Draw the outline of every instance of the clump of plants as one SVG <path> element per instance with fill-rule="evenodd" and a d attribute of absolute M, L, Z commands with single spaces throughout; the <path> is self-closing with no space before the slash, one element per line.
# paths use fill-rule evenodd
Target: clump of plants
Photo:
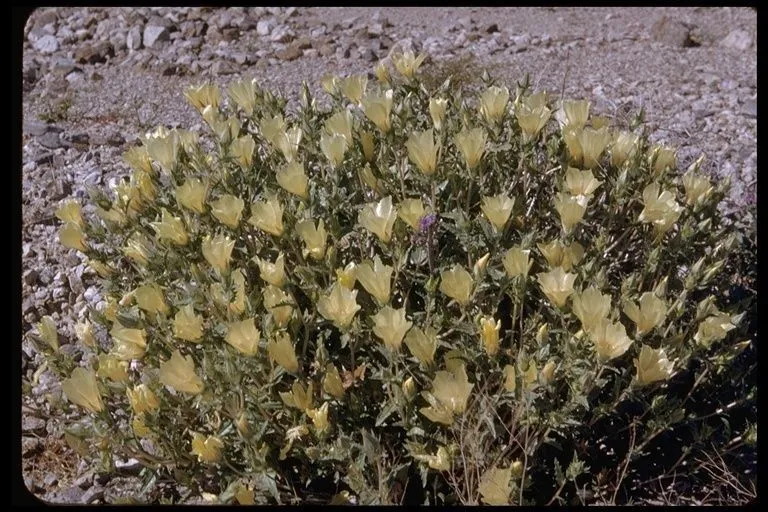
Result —
<path fill-rule="evenodd" d="M 115 454 L 144 463 L 147 479 L 171 480 L 220 503 L 498 504 L 554 503 L 577 494 L 583 502 L 611 501 L 600 489 L 607 472 L 623 479 L 624 459 L 598 469 L 587 426 L 631 415 L 635 449 L 685 420 L 685 400 L 674 391 L 674 380 L 698 365 L 725 369 L 751 342 L 736 338 L 742 315 L 739 305 L 724 300 L 722 269 L 740 238 L 717 211 L 728 184 L 714 184 L 698 170 L 702 160 L 678 170 L 674 148 L 650 144 L 640 115 L 628 131 L 612 128 L 610 119 L 593 115 L 588 101 L 560 100 L 521 82 L 510 88 L 488 81 L 479 95 L 467 97 L 449 81 L 428 90 L 418 77 L 422 56 L 394 55 L 394 68 L 376 67 L 377 84 L 362 76 L 326 77 L 322 84 L 333 106 L 322 111 L 305 84 L 297 113 L 288 114 L 285 102 L 249 79 L 232 83 L 225 92 L 207 83 L 184 91 L 207 125 L 206 134 L 157 128 L 124 155 L 133 172 L 112 190 L 94 190 L 87 206 L 69 200 L 58 209 L 61 244 L 83 253 L 101 280 L 104 302 L 76 326 L 83 356 L 79 364 L 60 350 L 55 324 L 44 317 L 37 336 L 52 368 L 62 377 L 63 398 L 51 397 L 72 419 L 64 428 L 65 438 L 84 455 L 99 457 L 108 470 Z"/>

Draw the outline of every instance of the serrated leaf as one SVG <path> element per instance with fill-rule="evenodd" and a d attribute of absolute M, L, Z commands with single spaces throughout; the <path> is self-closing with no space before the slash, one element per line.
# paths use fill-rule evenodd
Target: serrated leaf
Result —
<path fill-rule="evenodd" d="M 382 425 L 386 419 L 394 413 L 397 409 L 397 404 L 393 402 L 389 402 L 380 412 L 376 419 L 375 426 L 378 427 Z"/>

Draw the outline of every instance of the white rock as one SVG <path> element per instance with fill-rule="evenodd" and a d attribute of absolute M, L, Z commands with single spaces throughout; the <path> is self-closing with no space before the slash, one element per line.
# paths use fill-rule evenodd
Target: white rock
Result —
<path fill-rule="evenodd" d="M 134 26 L 128 33 L 126 40 L 126 44 L 129 51 L 134 51 L 140 49 L 142 44 L 142 39 L 141 30 L 139 26 Z"/>
<path fill-rule="evenodd" d="M 272 20 L 260 20 L 257 24 L 256 31 L 259 36 L 266 36 L 270 34 L 273 24 Z"/>
<path fill-rule="evenodd" d="M 745 30 L 737 29 L 730 32 L 720 43 L 721 46 L 737 50 L 744 51 L 750 48 L 753 43 L 752 37 Z"/>
<path fill-rule="evenodd" d="M 155 25 L 147 25 L 144 30 L 143 39 L 143 43 L 145 47 L 150 48 L 154 47 L 158 42 L 170 40 L 170 35 L 166 27 Z"/>
<path fill-rule="evenodd" d="M 53 53 L 58 50 L 59 46 L 58 40 L 52 35 L 48 34 L 41 37 L 35 42 L 34 46 L 36 50 L 44 54 L 49 54 Z"/>

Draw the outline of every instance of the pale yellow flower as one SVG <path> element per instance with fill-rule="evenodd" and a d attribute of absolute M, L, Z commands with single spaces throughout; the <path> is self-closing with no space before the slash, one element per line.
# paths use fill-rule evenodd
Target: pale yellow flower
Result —
<path fill-rule="evenodd" d="M 350 262 L 342 269 L 336 269 L 336 273 L 339 284 L 344 287 L 350 290 L 354 287 L 357 277 L 357 266 L 354 262 Z"/>
<path fill-rule="evenodd" d="M 369 131 L 360 131 L 359 136 L 362 148 L 364 159 L 365 157 L 366 162 L 373 162 L 375 155 L 375 143 L 374 134 Z"/>
<path fill-rule="evenodd" d="M 354 76 L 347 77 L 341 80 L 341 91 L 353 104 L 360 104 L 365 95 L 367 84 L 367 76 L 363 75 L 356 75 Z"/>
<path fill-rule="evenodd" d="M 97 413 L 103 410 L 104 406 L 98 387 L 96 377 L 92 370 L 79 367 L 72 372 L 71 376 L 62 382 L 62 390 L 66 396 L 71 402 L 84 408 L 92 412 Z"/>
<path fill-rule="evenodd" d="M 653 350 L 649 345 L 642 345 L 639 356 L 634 362 L 637 372 L 636 376 L 637 386 L 643 386 L 661 380 L 667 380 L 673 373 L 674 362 L 669 361 L 663 348 Z"/>
<path fill-rule="evenodd" d="M 553 360 L 549 360 L 542 369 L 540 375 L 541 383 L 546 386 L 553 381 L 556 368 L 556 364 Z"/>
<path fill-rule="evenodd" d="M 418 359 L 423 364 L 428 365 L 433 362 L 437 346 L 437 331 L 429 326 L 423 330 L 418 327 L 414 327 L 408 331 L 405 339 L 405 343 L 412 355 Z"/>
<path fill-rule="evenodd" d="M 242 80 L 232 83 L 228 89 L 229 99 L 242 109 L 249 117 L 253 115 L 254 109 L 256 105 L 256 94 L 258 90 L 258 86 L 255 79 L 249 80 Z"/>
<path fill-rule="evenodd" d="M 75 326 L 75 331 L 78 338 L 83 344 L 89 347 L 94 348 L 96 347 L 96 343 L 93 332 L 91 323 L 86 318 L 83 322 L 78 322 Z"/>
<path fill-rule="evenodd" d="M 281 236 L 283 232 L 283 221 L 282 223 L 283 208 L 276 197 L 271 197 L 264 201 L 260 201 L 253 204 L 251 208 L 252 213 L 248 222 L 258 229 L 275 236 Z"/>
<path fill-rule="evenodd" d="M 728 332 L 735 329 L 729 314 L 719 312 L 708 317 L 700 323 L 697 331 L 693 339 L 699 344 L 705 347 L 709 347 L 713 342 L 718 341 L 726 337 Z"/>
<path fill-rule="evenodd" d="M 37 325 L 38 336 L 45 342 L 52 347 L 55 352 L 59 347 L 58 335 L 54 320 L 49 316 L 44 316 Z"/>
<path fill-rule="evenodd" d="M 270 262 L 267 260 L 256 257 L 255 259 L 260 269 L 260 277 L 266 282 L 279 288 L 283 287 L 286 281 L 284 258 L 282 251 L 278 256 L 274 263 Z"/>
<path fill-rule="evenodd" d="M 188 130 L 178 129 L 178 128 L 173 130 L 177 135 L 180 144 L 183 150 L 189 154 L 191 154 L 195 152 L 199 144 L 199 134 L 196 132 L 192 132 Z M 145 172 L 150 172 L 150 170 L 144 169 Z"/>
<path fill-rule="evenodd" d="M 123 226 L 127 221 L 126 215 L 122 210 L 114 208 L 110 208 L 109 210 L 105 210 L 97 205 L 96 208 L 96 213 L 100 218 L 106 222 L 115 224 L 119 226 Z"/>
<path fill-rule="evenodd" d="M 320 408 L 314 409 L 307 409 L 306 414 L 312 419 L 314 428 L 319 435 L 324 432 L 331 426 L 328 419 L 329 403 L 325 401 Z"/>
<path fill-rule="evenodd" d="M 227 332 L 225 341 L 244 355 L 249 356 L 254 356 L 258 351 L 260 336 L 260 331 L 255 327 L 255 318 L 248 318 L 241 321 L 229 323 L 227 327 Z"/>
<path fill-rule="evenodd" d="M 362 103 L 364 113 L 377 127 L 381 132 L 386 134 L 391 129 L 391 121 L 390 116 L 392 108 L 393 98 L 393 91 L 390 89 L 381 94 L 376 94 L 370 93 L 363 98 Z"/>
<path fill-rule="evenodd" d="M 355 315 L 362 307 L 356 303 L 357 290 L 349 290 L 339 283 L 335 283 L 329 295 L 322 297 L 317 303 L 317 309 L 320 314 L 329 321 L 333 322 L 336 327 L 343 329 L 350 325 Z"/>
<path fill-rule="evenodd" d="M 275 144 L 289 163 L 293 161 L 297 158 L 298 152 L 303 134 L 302 129 L 297 126 L 295 126 L 285 131 L 277 134 L 275 138 Z"/>
<path fill-rule="evenodd" d="M 413 199 L 404 199 L 398 206 L 398 216 L 414 230 L 418 230 L 420 220 L 425 214 L 425 210 L 421 198 L 417 198 Z"/>
<path fill-rule="evenodd" d="M 424 398 L 430 403 L 430 407 L 421 408 L 420 412 L 433 422 L 443 423 L 448 425 L 452 425 L 454 415 L 461 414 L 465 412 L 469 396 L 474 384 L 469 383 L 464 364 L 456 364 L 452 371 L 437 371 L 432 384 L 432 393 L 423 393 Z"/>
<path fill-rule="evenodd" d="M 280 187 L 289 192 L 305 200 L 308 198 L 308 179 L 304 172 L 304 167 L 302 163 L 294 160 L 277 171 L 276 176 L 277 181 Z"/>
<path fill-rule="evenodd" d="M 594 176 L 590 170 L 582 171 L 573 167 L 569 167 L 566 173 L 565 184 L 567 189 L 572 196 L 579 196 L 579 195 L 588 197 L 592 196 L 594 192 L 602 183 L 601 181 L 594 178 Z"/>
<path fill-rule="evenodd" d="M 163 207 L 160 222 L 149 223 L 155 231 L 159 239 L 164 240 L 168 240 L 177 245 L 183 246 L 187 244 L 189 239 L 185 228 L 184 223 L 180 217 L 174 217 Z"/>
<path fill-rule="evenodd" d="M 495 356 L 498 352 L 500 343 L 499 336 L 501 325 L 501 320 L 494 321 L 494 317 L 485 317 L 480 320 L 480 335 L 483 346 L 486 352 L 490 356 Z"/>
<path fill-rule="evenodd" d="M 146 425 L 143 420 L 143 416 L 138 415 L 133 417 L 132 424 L 132 428 L 134 433 L 136 437 L 142 438 L 150 436 L 152 432 Z"/>
<path fill-rule="evenodd" d="M 365 204 L 358 217 L 359 224 L 364 228 L 377 236 L 383 243 L 388 243 L 390 240 L 394 223 L 397 217 L 397 209 L 392 205 L 392 196 L 388 196 L 377 202 L 369 203 Z"/>
<path fill-rule="evenodd" d="M 81 228 L 84 227 L 81 210 L 80 202 L 74 199 L 69 199 L 61 204 L 55 213 L 56 217 L 65 223 L 72 223 Z"/>
<path fill-rule="evenodd" d="M 125 361 L 122 361 L 113 356 L 106 354 L 100 354 L 98 358 L 98 365 L 97 376 L 99 377 L 108 379 L 118 383 L 125 383 L 130 379 L 127 371 L 129 362 Z"/>
<path fill-rule="evenodd" d="M 582 246 L 576 242 L 566 247 L 558 240 L 554 240 L 548 244 L 538 244 L 537 246 L 551 267 L 562 267 L 564 271 L 568 271 L 572 269 L 574 265 L 580 262 L 584 255 L 584 250 Z"/>
<path fill-rule="evenodd" d="M 340 399 L 344 396 L 345 392 L 341 378 L 337 368 L 332 363 L 328 363 L 326 367 L 326 371 L 322 382 L 323 390 L 327 393 L 335 398 Z"/>
<path fill-rule="evenodd" d="M 290 392 L 278 392 L 282 400 L 287 406 L 296 408 L 302 411 L 313 408 L 313 383 L 310 381 L 306 389 L 300 382 L 296 381 L 293 384 Z"/>
<path fill-rule="evenodd" d="M 59 241 L 64 247 L 77 250 L 83 252 L 87 251 L 86 237 L 81 228 L 76 223 L 68 222 L 62 226 L 59 232 Z"/>
<path fill-rule="evenodd" d="M 290 337 L 287 333 L 279 332 L 268 342 L 267 349 L 270 360 L 279 365 L 291 373 L 295 373 L 299 370 L 299 365 L 294 346 L 291 342 Z"/>
<path fill-rule="evenodd" d="M 625 301 L 623 311 L 637 326 L 636 336 L 639 337 L 644 335 L 663 323 L 667 313 L 667 306 L 664 300 L 660 299 L 652 292 L 646 292 L 641 295 L 639 302 L 639 307 L 634 303 L 629 301 Z"/>
<path fill-rule="evenodd" d="M 203 334 L 203 317 L 195 314 L 192 304 L 188 304 L 178 310 L 174 318 L 174 322 L 173 326 L 174 336 L 183 340 L 193 342 L 199 341 Z"/>
<path fill-rule="evenodd" d="M 470 300 L 474 283 L 471 274 L 458 264 L 455 264 L 451 270 L 441 272 L 441 281 L 439 289 L 444 294 L 457 301 L 460 305 L 465 306 Z"/>
<path fill-rule="evenodd" d="M 153 170 L 150 157 L 145 147 L 135 146 L 127 150 L 123 155 L 123 159 L 130 167 L 136 171 L 148 173 L 152 172 Z"/>
<path fill-rule="evenodd" d="M 278 114 L 270 118 L 265 116 L 260 122 L 259 128 L 264 138 L 273 146 L 277 147 L 277 143 L 278 137 L 284 135 L 287 126 L 281 114 Z"/>
<path fill-rule="evenodd" d="M 418 57 L 410 50 L 403 51 L 405 52 L 392 55 L 392 61 L 395 67 L 400 74 L 407 78 L 412 78 L 426 57 L 426 54 L 422 53 Z"/>
<path fill-rule="evenodd" d="M 218 235 L 212 239 L 208 235 L 203 239 L 201 248 L 203 255 L 210 265 L 219 273 L 224 273 L 228 270 L 232 251 L 234 247 L 235 241 L 223 235 Z"/>
<path fill-rule="evenodd" d="M 490 253 L 488 252 L 477 260 L 473 266 L 473 276 L 476 281 L 480 281 L 484 274 L 488 264 L 490 257 Z"/>
<path fill-rule="evenodd" d="M 176 165 L 180 143 L 177 132 L 172 131 L 170 132 L 161 126 L 154 132 L 146 134 L 142 139 L 148 154 L 153 160 L 157 161 L 163 171 L 169 174 Z"/>
<path fill-rule="evenodd" d="M 682 177 L 682 182 L 684 186 L 686 195 L 686 204 L 693 205 L 703 202 L 710 196 L 714 189 L 708 178 L 704 176 L 695 174 L 691 171 L 687 171 Z"/>
<path fill-rule="evenodd" d="M 440 446 L 434 455 L 426 454 L 414 454 L 414 459 L 427 463 L 430 468 L 440 471 L 449 471 L 451 467 L 451 458 L 449 453 L 445 446 Z"/>
<path fill-rule="evenodd" d="M 603 294 L 595 287 L 590 287 L 580 293 L 574 293 L 572 297 L 572 310 L 579 319 L 585 332 L 589 333 L 600 325 L 602 321 L 608 317 L 611 307 L 611 296 Z"/>
<path fill-rule="evenodd" d="M 192 454 L 197 456 L 199 462 L 214 463 L 221 461 L 221 450 L 224 446 L 223 441 L 219 438 L 215 436 L 208 436 L 206 437 L 198 433 L 193 433 L 192 446 Z"/>
<path fill-rule="evenodd" d="M 204 213 L 205 205 L 205 201 L 207 193 L 207 185 L 200 180 L 195 178 L 188 178 L 183 185 L 176 188 L 175 195 L 177 201 L 179 205 L 201 214 Z"/>
<path fill-rule="evenodd" d="M 583 129 L 575 126 L 567 125 L 563 127 L 563 138 L 566 144 L 566 147 L 571 158 L 572 163 L 576 165 L 582 164 L 584 158 L 584 154 L 580 137 Z"/>
<path fill-rule="evenodd" d="M 305 257 L 308 255 L 317 260 L 322 260 L 325 254 L 326 246 L 327 233 L 325 229 L 323 219 L 319 219 L 317 227 L 312 220 L 303 220 L 296 223 L 295 229 L 304 242 L 306 246 L 303 252 Z"/>
<path fill-rule="evenodd" d="M 413 399 L 418 391 L 413 377 L 410 377 L 402 383 L 401 388 L 406 399 L 409 403 Z"/>
<path fill-rule="evenodd" d="M 217 109 L 220 103 L 221 97 L 220 92 L 217 86 L 210 84 L 203 84 L 196 86 L 191 86 L 184 91 L 184 95 L 190 103 L 200 112 L 207 106 L 211 106 L 215 109 Z"/>
<path fill-rule="evenodd" d="M 552 303 L 556 306 L 561 308 L 565 305 L 568 298 L 574 291 L 573 286 L 577 274 L 566 273 L 562 267 L 556 267 L 549 272 L 537 274 L 541 289 Z"/>
<path fill-rule="evenodd" d="M 639 140 L 639 136 L 630 132 L 623 131 L 615 134 L 613 143 L 611 147 L 611 164 L 617 167 L 620 166 L 625 162 L 634 156 L 638 148 Z"/>
<path fill-rule="evenodd" d="M 657 145 L 650 150 L 650 157 L 653 162 L 653 171 L 657 174 L 668 168 L 674 168 L 676 164 L 676 149 L 665 146 Z"/>
<path fill-rule="evenodd" d="M 129 402 L 135 414 L 140 414 L 160 408 L 160 402 L 154 392 L 145 384 L 141 384 L 133 388 L 127 388 L 126 391 Z"/>
<path fill-rule="evenodd" d="M 110 332 L 112 338 L 114 343 L 113 351 L 116 357 L 121 360 L 129 360 L 142 358 L 146 349 L 146 331 L 142 329 L 135 329 L 127 328 L 118 322 L 115 322 Z"/>
<path fill-rule="evenodd" d="M 436 171 L 438 157 L 441 145 L 434 140 L 433 128 L 422 132 L 412 132 L 406 144 L 410 160 L 425 174 L 430 175 Z"/>
<path fill-rule="evenodd" d="M 597 164 L 605 149 L 611 140 L 611 136 L 606 126 L 600 129 L 596 129 L 589 127 L 582 129 L 579 135 L 579 141 L 583 154 L 583 166 L 589 169 L 594 168 Z"/>
<path fill-rule="evenodd" d="M 255 505 L 255 497 L 254 488 L 248 487 L 241 483 L 238 487 L 234 495 L 234 497 L 239 505 Z"/>
<path fill-rule="evenodd" d="M 461 153 L 467 167 L 470 171 L 475 168 L 481 160 L 486 148 L 487 136 L 485 132 L 482 128 L 477 127 L 470 130 L 464 129 L 455 135 L 454 139 L 454 143 Z"/>
<path fill-rule="evenodd" d="M 345 109 L 345 110 L 336 113 L 326 120 L 324 127 L 326 132 L 330 135 L 340 135 L 344 136 L 348 144 L 351 144 L 353 139 L 352 135 L 353 127 L 353 117 L 351 111 Z"/>
<path fill-rule="evenodd" d="M 514 277 L 519 275 L 526 276 L 531 267 L 533 262 L 529 260 L 530 250 L 519 247 L 513 247 L 505 252 L 502 262 L 508 277 Z"/>
<path fill-rule="evenodd" d="M 586 211 L 587 203 L 587 198 L 584 196 L 572 196 L 566 193 L 559 193 L 555 198 L 554 203 L 561 220 L 561 224 L 565 234 L 571 233 L 576 224 L 582 220 Z"/>
<path fill-rule="evenodd" d="M 389 69 L 383 61 L 380 61 L 374 68 L 374 74 L 379 82 L 383 84 L 387 84 L 391 82 L 391 77 Z"/>
<path fill-rule="evenodd" d="M 321 136 L 320 147 L 323 153 L 329 161 L 332 168 L 336 168 L 343 163 L 345 153 L 346 153 L 349 143 L 348 139 L 344 136 L 339 134 L 333 134 L 329 135 L 324 133 Z"/>
<path fill-rule="evenodd" d="M 586 100 L 572 101 L 563 101 L 563 109 L 566 121 L 566 126 L 581 128 L 585 126 L 589 116 L 590 102 Z"/>
<path fill-rule="evenodd" d="M 383 264 L 378 254 L 373 262 L 366 261 L 359 265 L 356 270 L 356 278 L 369 293 L 381 304 L 385 304 L 389 301 L 390 293 L 390 284 L 393 271 L 393 267 Z"/>
<path fill-rule="evenodd" d="M 504 379 L 504 387 L 505 391 L 509 392 L 514 393 L 516 389 L 516 370 L 514 365 L 506 365 L 503 370 Z"/>
<path fill-rule="evenodd" d="M 628 350 L 633 341 L 627 335 L 624 325 L 619 322 L 613 323 L 609 322 L 606 318 L 603 318 L 596 328 L 590 331 L 589 336 L 595 346 L 596 353 L 601 361 L 606 362 L 622 355 Z"/>
<path fill-rule="evenodd" d="M 681 214 L 683 209 L 675 200 L 675 196 L 673 192 L 666 190 L 661 192 L 660 185 L 655 181 L 644 188 L 643 193 L 643 198 L 644 208 L 638 218 L 638 221 L 652 223 L 657 234 L 663 234 L 675 223 Z"/>
<path fill-rule="evenodd" d="M 483 502 L 491 506 L 507 505 L 510 503 L 511 485 L 511 479 L 512 473 L 511 468 L 504 469 L 495 467 L 487 470 L 481 478 L 478 488 Z"/>
<path fill-rule="evenodd" d="M 442 128 L 442 123 L 445 117 L 446 109 L 447 111 L 448 100 L 444 98 L 430 98 L 429 109 L 431 118 L 432 118 L 434 129 L 440 131 Z"/>
<path fill-rule="evenodd" d="M 386 347 L 395 352 L 399 351 L 402 344 L 403 339 L 407 332 L 412 326 L 412 322 L 406 320 L 406 315 L 405 308 L 394 309 L 389 306 L 386 306 L 371 318 L 374 322 L 373 333 L 383 341 Z"/>
<path fill-rule="evenodd" d="M 114 268 L 100 261 L 92 259 L 87 260 L 87 265 L 101 277 L 104 278 L 108 277 L 114 273 Z"/>
<path fill-rule="evenodd" d="M 535 140 L 543 128 L 549 120 L 552 112 L 546 107 L 539 107 L 534 109 L 530 109 L 524 105 L 520 105 L 515 111 L 515 115 L 522 131 L 524 141 L 528 141 Z"/>
<path fill-rule="evenodd" d="M 536 362 L 536 361 L 532 359 L 528 361 L 528 365 L 527 369 L 522 376 L 522 380 L 524 384 L 526 389 L 531 389 L 536 387 L 537 385 L 538 372 Z"/>
<path fill-rule="evenodd" d="M 549 100 L 549 94 L 545 91 L 540 91 L 523 98 L 522 101 L 523 105 L 532 110 L 543 107 L 547 107 L 547 104 Z"/>
<path fill-rule="evenodd" d="M 293 314 L 293 306 L 294 302 L 291 296 L 277 287 L 272 285 L 267 285 L 263 291 L 263 295 L 265 308 L 270 312 L 277 326 L 281 328 L 287 326 Z"/>
<path fill-rule="evenodd" d="M 153 284 L 149 285 L 144 285 L 139 287 L 134 290 L 134 296 L 139 307 L 140 308 L 149 313 L 156 313 L 160 312 L 167 316 L 169 310 L 168 306 L 165 302 L 162 291 L 157 284 Z"/>
<path fill-rule="evenodd" d="M 339 77 L 329 74 L 325 74 L 321 79 L 321 85 L 324 90 L 329 94 L 333 94 L 337 91 L 339 86 L 340 86 L 341 80 Z"/>
<path fill-rule="evenodd" d="M 503 231 L 504 227 L 510 216 L 515 202 L 514 198 L 510 198 L 505 194 L 501 194 L 492 197 L 484 196 L 482 202 L 481 209 L 496 231 Z"/>
<path fill-rule="evenodd" d="M 482 93 L 479 99 L 479 111 L 486 121 L 493 124 L 498 123 L 503 118 L 509 98 L 509 91 L 507 87 L 491 86 Z"/>
<path fill-rule="evenodd" d="M 161 383 L 178 391 L 193 394 L 198 394 L 203 391 L 204 385 L 202 381 L 195 372 L 195 365 L 191 356 L 182 356 L 178 349 L 173 352 L 171 359 L 160 364 L 159 372 L 158 376 Z"/>
<path fill-rule="evenodd" d="M 253 156 L 255 149 L 255 140 L 249 135 L 245 135 L 232 141 L 229 148 L 230 154 L 234 157 L 236 162 L 240 165 L 242 169 L 247 171 L 251 167 L 253 160 Z"/>

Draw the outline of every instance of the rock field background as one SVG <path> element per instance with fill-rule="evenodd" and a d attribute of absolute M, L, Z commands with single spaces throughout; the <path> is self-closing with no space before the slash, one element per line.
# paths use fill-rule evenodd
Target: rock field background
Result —
<path fill-rule="evenodd" d="M 733 186 L 727 210 L 741 209 L 755 215 L 756 187 L 757 14 L 752 8 L 374 8 L 353 7 L 333 8 L 65 8 L 36 9 L 24 28 L 23 52 L 22 227 L 22 332 L 27 333 L 44 314 L 55 318 L 63 343 L 74 339 L 74 325 L 87 306 L 101 301 L 94 276 L 77 253 L 61 249 L 57 238 L 58 222 L 53 215 L 57 203 L 68 197 L 86 198 L 85 186 L 104 185 L 128 173 L 120 155 L 137 142 L 137 136 L 161 124 L 202 130 L 202 120 L 181 94 L 186 86 L 211 80 L 223 88 L 240 77 L 255 77 L 261 85 L 295 98 L 304 79 L 321 96 L 319 81 L 324 74 L 368 73 L 397 46 L 430 53 L 424 72 L 453 61 L 488 71 L 512 86 L 528 72 L 536 88 L 590 100 L 596 113 L 622 117 L 644 108 L 655 140 L 679 146 L 679 165 L 686 166 L 703 152 L 707 157 L 705 167 L 716 180 L 731 177 Z M 45 395 L 60 385 L 50 372 L 45 370 L 22 401 L 22 450 L 25 485 L 46 501 L 73 503 L 109 503 L 124 497 L 138 497 L 140 486 L 136 461 L 118 461 L 118 476 L 94 474 L 56 435 L 56 420 L 50 418 Z M 25 335 L 22 344 L 22 373 L 29 381 L 43 361 Z M 61 347 L 78 355 L 74 344 Z"/>

